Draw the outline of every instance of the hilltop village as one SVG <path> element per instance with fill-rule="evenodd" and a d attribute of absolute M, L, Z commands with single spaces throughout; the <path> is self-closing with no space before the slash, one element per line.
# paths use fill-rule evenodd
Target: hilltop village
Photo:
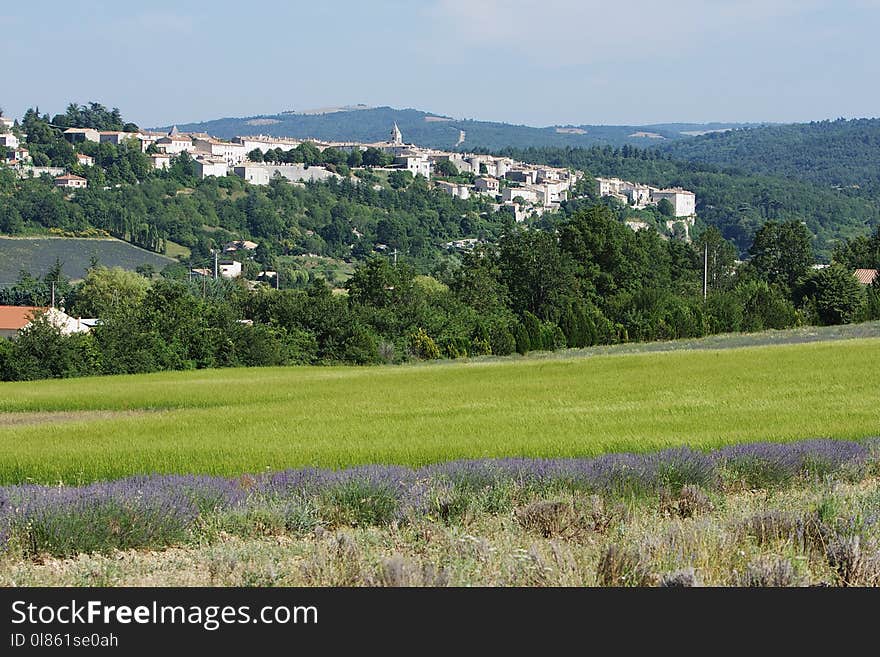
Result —
<path fill-rule="evenodd" d="M 236 175 L 253 185 L 267 185 L 272 178 L 278 176 L 292 182 L 320 181 L 343 176 L 323 166 L 283 161 L 285 154 L 308 143 L 322 153 L 331 149 L 344 155 L 349 161 L 370 164 L 373 171 L 402 171 L 431 180 L 434 186 L 454 197 L 466 199 L 474 195 L 484 195 L 495 200 L 495 209 L 507 206 L 519 222 L 559 208 L 560 203 L 573 197 L 575 184 L 583 178 L 583 173 L 570 169 L 525 163 L 507 157 L 424 148 L 407 142 L 395 122 L 388 140 L 374 143 L 329 141 L 253 135 L 222 140 L 205 133 L 184 133 L 174 127 L 167 133 L 140 130 L 135 132 L 111 131 L 73 127 L 63 130 L 63 136 L 75 146 L 87 142 L 121 144 L 125 142 L 139 144 L 141 151 L 147 154 L 154 169 L 168 169 L 175 156 L 186 153 L 191 157 L 197 178 Z M 614 179 L 598 178 L 600 195 L 618 198 L 638 210 L 666 198 L 673 204 L 674 214 L 667 223 L 670 228 L 674 222 L 684 220 L 688 236 L 694 220 L 696 203 L 694 193 L 680 189 L 661 189 Z M 58 187 L 72 190 L 87 187 L 86 179 L 60 167 L 34 166 L 23 141 L 11 132 L 0 134 L 0 147 L 5 148 L 5 163 L 16 168 L 21 176 L 50 174 Z M 82 166 L 94 166 L 94 157 L 77 152 L 77 163 Z M 634 230 L 649 227 L 646 223 L 635 220 L 627 223 Z M 12 128 L 11 120 L 3 118 L 7 128 Z M 351 160 L 352 152 L 361 155 Z"/>

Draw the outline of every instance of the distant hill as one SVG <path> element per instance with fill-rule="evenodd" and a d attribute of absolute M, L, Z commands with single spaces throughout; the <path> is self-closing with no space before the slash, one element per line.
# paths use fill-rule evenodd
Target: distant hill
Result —
<path fill-rule="evenodd" d="M 406 141 L 428 147 L 452 149 L 459 143 L 462 130 L 465 137 L 459 148 L 496 150 L 506 147 L 522 148 L 552 146 L 586 147 L 600 145 L 649 147 L 662 142 L 694 139 L 696 135 L 711 131 L 738 128 L 745 124 L 662 124 L 642 126 L 595 126 L 591 125 L 536 127 L 495 122 L 456 119 L 412 109 L 396 109 L 389 107 L 344 106 L 299 112 L 290 112 L 241 118 L 225 118 L 197 123 L 177 124 L 180 131 L 205 132 L 225 139 L 240 135 L 261 134 L 327 140 L 378 141 L 387 139 L 393 123 L 398 123 Z M 162 126 L 156 130 L 169 130 L 171 126 Z"/>
<path fill-rule="evenodd" d="M 781 176 L 810 182 L 827 187 L 869 188 L 866 193 L 880 194 L 880 119 L 842 120 L 742 128 L 720 133 L 712 133 L 686 140 L 680 140 L 658 146 L 661 151 L 675 159 L 718 165 L 742 173 Z"/>

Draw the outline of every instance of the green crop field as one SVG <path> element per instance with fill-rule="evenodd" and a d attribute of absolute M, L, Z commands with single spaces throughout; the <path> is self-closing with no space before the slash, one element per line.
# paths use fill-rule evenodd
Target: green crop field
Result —
<path fill-rule="evenodd" d="M 44 276 L 57 261 L 61 262 L 64 275 L 75 280 L 83 278 L 93 258 L 97 258 L 100 265 L 135 270 L 139 265 L 150 264 L 158 271 L 178 260 L 145 250 L 123 241 L 109 238 L 15 237 L 0 237 L 0 285 L 12 285 L 17 279 L 22 269 L 36 276 Z"/>
<path fill-rule="evenodd" d="M 638 451 L 678 445 L 708 448 L 734 442 L 815 437 L 856 438 L 880 434 L 880 338 L 726 349 L 613 354 L 563 359 L 511 359 L 388 367 L 310 367 L 222 370 L 25 383 L 0 383 L 0 482 L 78 482 L 152 472 L 235 474 L 308 465 L 337 467 L 366 463 L 418 464 L 460 458 L 509 456 L 587 456 L 609 451 Z"/>

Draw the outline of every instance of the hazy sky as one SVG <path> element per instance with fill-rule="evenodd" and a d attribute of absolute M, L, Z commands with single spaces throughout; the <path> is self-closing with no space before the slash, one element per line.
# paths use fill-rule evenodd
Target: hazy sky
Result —
<path fill-rule="evenodd" d="M 147 126 L 356 103 L 415 108 L 453 116 L 539 125 L 566 124 L 639 124 L 676 121 L 791 121 L 880 115 L 880 0 L 422 0 L 315 0 L 309 1 L 152 0 L 140 2 L 92 0 L 23 2 L 8 0 L 0 4 L 0 104 L 8 115 L 20 116 L 28 106 L 39 105 L 42 112 L 61 113 L 68 102 L 96 101 L 120 108 L 126 118 Z"/>

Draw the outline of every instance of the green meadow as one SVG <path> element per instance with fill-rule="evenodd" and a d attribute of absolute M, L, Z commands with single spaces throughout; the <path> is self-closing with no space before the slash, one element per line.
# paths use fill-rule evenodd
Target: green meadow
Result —
<path fill-rule="evenodd" d="M 378 367 L 303 367 L 217 370 L 0 384 L 0 482 L 78 483 L 151 472 L 203 473 L 233 475 L 302 466 L 340 467 L 370 463 L 421 464 L 452 459 L 511 456 L 589 456 L 611 451 L 643 451 L 678 445 L 711 448 L 730 443 L 766 440 L 782 441 L 814 437 L 858 438 L 880 434 L 880 338 L 798 344 L 640 353 L 609 353 L 563 358 L 522 358 Z"/>

